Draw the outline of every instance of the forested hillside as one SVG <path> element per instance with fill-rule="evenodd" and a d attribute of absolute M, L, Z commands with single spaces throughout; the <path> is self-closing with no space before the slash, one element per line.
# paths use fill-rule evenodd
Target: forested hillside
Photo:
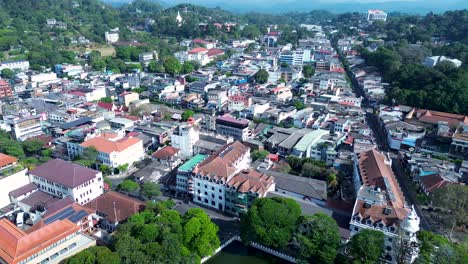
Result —
<path fill-rule="evenodd" d="M 360 49 L 368 64 L 377 67 L 386 81 L 390 83 L 391 87 L 387 94 L 388 101 L 396 99 L 397 103 L 404 104 L 430 109 L 456 113 L 468 114 L 468 11 L 453 11 L 438 15 L 431 13 L 425 16 L 402 16 L 392 17 L 385 23 L 376 22 L 369 28 L 369 33 L 382 36 L 386 42 L 385 46 L 380 47 L 376 52 L 370 52 L 365 48 Z M 426 56 L 445 56 L 462 61 L 462 65 L 459 69 L 449 62 L 443 62 L 433 68 L 423 67 L 422 62 Z"/>

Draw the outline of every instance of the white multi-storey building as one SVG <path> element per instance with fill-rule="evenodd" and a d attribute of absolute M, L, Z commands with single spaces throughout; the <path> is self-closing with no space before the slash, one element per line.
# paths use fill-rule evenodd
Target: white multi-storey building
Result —
<path fill-rule="evenodd" d="M 398 259 L 404 258 L 408 262 L 413 262 L 416 258 L 418 254 L 418 244 L 415 232 L 419 231 L 419 218 L 414 209 L 407 205 L 403 194 L 393 173 L 391 166 L 391 160 L 384 155 L 373 149 L 368 151 L 359 153 L 354 160 L 354 179 L 357 190 L 357 196 L 353 211 L 352 217 L 350 223 L 351 237 L 363 229 L 370 229 L 381 231 L 384 235 L 384 251 L 382 257 L 387 263 L 397 263 Z M 406 250 L 399 250 L 404 247 Z"/>
<path fill-rule="evenodd" d="M 4 69 L 9 69 L 13 70 L 18 69 L 22 71 L 26 71 L 28 70 L 30 66 L 29 61 L 23 60 L 19 60 L 15 61 L 6 61 L 0 62 L 0 71 Z"/>
<path fill-rule="evenodd" d="M 114 168 L 124 164 L 131 165 L 144 159 L 145 153 L 143 142 L 140 138 L 134 137 L 128 137 L 116 134 L 117 133 L 103 133 L 88 139 L 84 142 L 80 144 L 73 142 L 67 142 L 67 146 L 68 154 L 71 159 L 84 151 L 87 147 L 93 147 L 97 149 L 98 153 L 97 160 L 106 165 Z"/>
<path fill-rule="evenodd" d="M 31 182 L 36 184 L 39 190 L 48 193 L 57 197 L 62 197 L 71 196 L 75 202 L 82 205 L 90 201 L 103 194 L 103 180 L 102 173 L 77 164 L 59 159 L 55 159 L 49 161 L 46 163 L 36 167 L 35 169 L 29 172 Z"/>
<path fill-rule="evenodd" d="M 27 114 L 15 116 L 4 116 L 4 120 L 9 129 L 7 130 L 11 131 L 15 139 L 23 141 L 31 137 L 39 135 L 43 133 L 42 130 L 41 120 L 42 116 L 41 115 Z"/>
<path fill-rule="evenodd" d="M 238 173 L 249 168 L 250 162 L 250 149 L 238 141 L 233 142 L 233 143 L 226 145 L 196 166 L 193 171 L 192 181 L 188 187 L 192 189 L 193 201 L 218 210 L 224 211 L 226 203 L 225 198 L 226 184 Z"/>
<path fill-rule="evenodd" d="M 367 21 L 371 23 L 378 20 L 382 21 L 386 21 L 387 19 L 387 13 L 381 10 L 368 10 L 367 17 Z"/>
<path fill-rule="evenodd" d="M 199 139 L 199 132 L 193 125 L 188 124 L 186 125 L 181 125 L 177 127 L 171 135 L 171 145 L 176 148 L 180 149 L 182 156 L 189 157 L 193 156 L 193 148 L 195 144 Z"/>

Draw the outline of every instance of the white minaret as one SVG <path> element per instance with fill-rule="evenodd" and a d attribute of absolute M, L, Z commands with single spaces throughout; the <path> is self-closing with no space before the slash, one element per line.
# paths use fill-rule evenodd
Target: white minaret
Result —
<path fill-rule="evenodd" d="M 183 20 L 181 16 L 179 10 L 176 18 L 176 21 L 179 27 L 180 25 L 181 27 Z"/>
<path fill-rule="evenodd" d="M 413 204 L 411 210 L 403 221 L 400 226 L 403 232 L 404 247 L 411 248 L 408 252 L 406 258 L 412 264 L 417 257 L 419 252 L 418 243 L 416 233 L 420 230 L 419 226 L 420 222 L 420 219 L 416 212 Z"/>

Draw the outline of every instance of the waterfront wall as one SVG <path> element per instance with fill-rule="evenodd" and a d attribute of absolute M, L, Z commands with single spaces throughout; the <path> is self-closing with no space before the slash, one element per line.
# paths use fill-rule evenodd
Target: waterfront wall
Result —
<path fill-rule="evenodd" d="M 255 242 L 251 242 L 250 245 L 251 246 L 255 248 L 264 252 L 293 263 L 297 263 L 297 260 L 293 257 L 278 251 L 274 250 L 263 245 L 259 244 Z M 234 241 L 237 241 L 242 242 L 240 237 L 238 236 L 233 236 L 232 238 L 228 240 L 224 243 L 218 248 L 217 248 L 213 254 L 214 255 L 204 257 L 201 261 L 201 264 L 205 262 L 213 256 L 220 252 L 223 249 Z"/>

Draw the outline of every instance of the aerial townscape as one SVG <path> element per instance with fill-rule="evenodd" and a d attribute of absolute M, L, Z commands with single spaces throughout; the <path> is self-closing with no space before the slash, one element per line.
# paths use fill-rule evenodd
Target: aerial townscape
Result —
<path fill-rule="evenodd" d="M 321 11 L 315 2 L 309 10 L 305 1 L 257 1 L 264 7 L 247 11 L 226 0 L 226 7 L 208 5 L 213 1 L 167 1 L 133 0 L 0 0 L 0 264 L 142 264 L 163 263 L 252 264 L 281 263 L 354 264 L 457 264 L 468 263 L 468 31 L 468 13 L 466 4 L 453 9 L 452 0 L 447 0 L 447 10 L 415 13 L 413 8 L 396 12 L 388 1 L 353 1 L 329 1 Z M 410 5 L 426 10 L 433 1 L 414 0 Z M 352 12 L 328 8 L 350 8 L 356 2 Z"/>

